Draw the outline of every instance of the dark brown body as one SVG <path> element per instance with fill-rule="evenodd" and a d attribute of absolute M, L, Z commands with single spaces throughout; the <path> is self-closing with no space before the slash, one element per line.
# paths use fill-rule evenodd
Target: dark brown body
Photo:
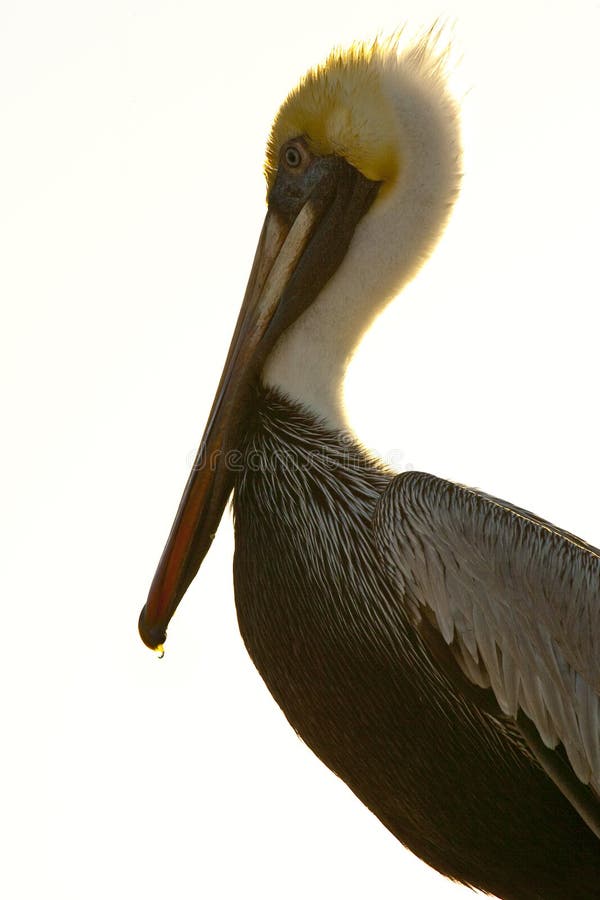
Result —
<path fill-rule="evenodd" d="M 236 550 L 234 568 L 236 602 L 241 632 L 251 657 L 294 729 L 327 766 L 335 771 L 401 842 L 442 873 L 508 900 L 586 900 L 600 896 L 600 843 L 530 756 L 513 727 L 486 715 L 459 693 L 436 666 L 409 621 L 400 594 L 378 560 L 372 530 L 373 509 L 392 477 L 365 457 L 355 444 L 320 426 L 307 415 L 272 394 L 259 393 L 245 432 L 245 465 L 235 484 Z"/>

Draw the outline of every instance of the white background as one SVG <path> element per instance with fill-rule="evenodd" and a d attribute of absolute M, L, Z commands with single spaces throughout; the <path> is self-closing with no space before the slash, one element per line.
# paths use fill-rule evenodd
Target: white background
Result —
<path fill-rule="evenodd" d="M 360 437 L 401 463 L 486 488 L 600 544 L 598 461 L 598 211 L 600 203 L 598 105 L 600 3 L 593 2 L 370 0 L 355 12 L 348 0 L 203 4 L 198 2 L 4 2 L 0 3 L 0 252 L 2 407 L 2 598 L 1 889 L 12 900 L 251 898 L 454 898 L 470 896 L 413 859 L 293 735 L 249 661 L 237 633 L 231 583 L 232 536 L 229 515 L 170 629 L 166 657 L 161 663 L 137 640 L 137 618 L 171 523 L 216 385 L 264 214 L 263 149 L 270 122 L 287 89 L 334 44 L 392 29 L 406 19 L 418 27 L 441 14 L 457 20 L 465 126 L 465 185 L 453 222 L 429 265 L 369 333 L 350 375 L 347 397 Z"/>

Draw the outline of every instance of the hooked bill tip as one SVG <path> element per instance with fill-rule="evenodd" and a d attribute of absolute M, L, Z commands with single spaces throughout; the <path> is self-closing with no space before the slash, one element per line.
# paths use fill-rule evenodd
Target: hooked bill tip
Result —
<path fill-rule="evenodd" d="M 164 654 L 164 643 L 166 640 L 166 629 L 159 627 L 148 627 L 146 620 L 146 606 L 144 606 L 139 617 L 138 628 L 140 636 L 144 644 L 150 649 L 158 653 L 161 659 Z"/>

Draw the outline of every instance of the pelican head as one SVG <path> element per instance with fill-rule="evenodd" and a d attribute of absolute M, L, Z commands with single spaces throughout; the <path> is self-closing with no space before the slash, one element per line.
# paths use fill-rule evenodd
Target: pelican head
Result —
<path fill-rule="evenodd" d="M 446 88 L 444 74 L 445 52 L 439 52 L 439 36 L 433 33 L 404 48 L 397 39 L 334 51 L 324 63 L 309 71 L 284 102 L 273 124 L 266 155 L 268 209 L 235 332 L 202 442 L 139 623 L 142 640 L 153 649 L 163 645 L 168 623 L 207 552 L 233 485 L 236 452 L 257 381 L 274 386 L 336 427 L 342 424 L 341 385 L 348 362 L 365 328 L 422 264 L 441 232 L 459 189 L 461 151 L 456 107 Z"/>

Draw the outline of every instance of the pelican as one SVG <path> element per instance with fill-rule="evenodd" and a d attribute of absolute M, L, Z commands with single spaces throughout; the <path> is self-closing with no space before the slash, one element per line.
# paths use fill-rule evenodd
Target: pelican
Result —
<path fill-rule="evenodd" d="M 347 433 L 340 391 L 348 361 L 369 323 L 415 274 L 439 238 L 459 189 L 462 158 L 458 114 L 445 77 L 445 55 L 432 32 L 409 45 L 383 40 L 335 51 L 286 98 L 273 124 L 266 155 L 268 208 L 241 311 L 200 448 L 138 624 L 146 645 L 161 651 L 170 619 L 206 555 L 232 491 L 235 528 L 234 587 L 240 632 L 254 664 L 295 731 L 404 845 L 447 877 L 507 900 L 586 900 L 600 895 L 600 553 L 591 546 L 521 508 L 471 488 L 418 472 L 392 473 Z"/>

